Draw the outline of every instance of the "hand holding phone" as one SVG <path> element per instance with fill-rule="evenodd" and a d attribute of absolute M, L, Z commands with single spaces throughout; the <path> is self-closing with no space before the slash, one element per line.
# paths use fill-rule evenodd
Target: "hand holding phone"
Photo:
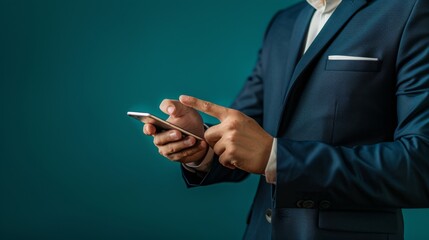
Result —
<path fill-rule="evenodd" d="M 146 124 L 151 124 L 161 130 L 172 130 L 174 129 L 179 131 L 186 136 L 191 136 L 199 140 L 203 141 L 204 139 L 200 137 L 195 134 L 188 131 L 180 127 L 162 119 L 149 113 L 141 112 L 127 112 L 127 115 L 136 119 Z"/>
<path fill-rule="evenodd" d="M 160 110 L 168 115 L 168 121 L 163 120 L 164 118 L 157 117 L 150 113 L 134 112 L 129 112 L 128 115 L 142 122 L 146 123 L 143 129 L 144 134 L 153 136 L 153 144 L 157 147 L 159 154 L 171 161 L 183 163 L 200 162 L 206 155 L 209 148 L 208 144 L 204 139 L 204 130 L 203 121 L 200 114 L 192 108 L 187 107 L 176 100 L 164 99 L 160 105 Z M 178 134 L 171 134 L 175 132 Z"/>

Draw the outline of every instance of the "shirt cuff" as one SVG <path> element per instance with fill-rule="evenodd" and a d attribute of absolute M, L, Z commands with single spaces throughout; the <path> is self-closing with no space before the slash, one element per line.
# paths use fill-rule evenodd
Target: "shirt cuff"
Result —
<path fill-rule="evenodd" d="M 209 172 L 210 169 L 212 164 L 214 153 L 213 149 L 210 146 L 204 158 L 201 162 L 197 162 L 183 163 L 182 166 L 187 170 L 194 173 L 198 171 L 199 172 Z"/>
<path fill-rule="evenodd" d="M 266 182 L 272 184 L 276 184 L 276 180 L 277 160 L 277 138 L 274 138 L 270 155 L 265 171 Z"/>

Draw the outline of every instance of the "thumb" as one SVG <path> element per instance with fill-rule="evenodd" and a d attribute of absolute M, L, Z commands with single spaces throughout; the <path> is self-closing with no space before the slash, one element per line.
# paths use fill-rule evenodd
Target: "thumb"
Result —
<path fill-rule="evenodd" d="M 180 102 L 176 100 L 166 99 L 164 99 L 161 103 L 159 107 L 161 111 L 171 116 L 172 117 L 179 117 L 183 116 L 188 113 L 189 109 L 190 108 L 184 105 Z"/>

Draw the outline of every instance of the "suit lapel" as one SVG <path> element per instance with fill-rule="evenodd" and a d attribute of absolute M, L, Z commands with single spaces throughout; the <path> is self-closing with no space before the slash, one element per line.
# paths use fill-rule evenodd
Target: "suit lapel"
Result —
<path fill-rule="evenodd" d="M 288 47 L 289 55 L 290 55 L 287 61 L 285 76 L 285 79 L 291 79 L 293 73 L 298 60 L 301 58 L 304 45 L 311 19 L 313 14 L 315 10 L 311 6 L 307 5 L 302 11 L 298 17 L 294 26 L 290 44 Z M 290 80 L 285 82 L 290 83 Z M 287 89 L 286 87 L 282 89 Z"/>
<path fill-rule="evenodd" d="M 314 8 L 307 4 L 304 7 L 298 15 L 295 21 L 295 23 L 290 31 L 292 31 L 291 37 L 287 42 L 283 44 L 284 49 L 279 49 L 283 54 L 288 56 L 286 60 L 280 64 L 284 64 L 284 72 L 279 77 L 275 87 L 277 89 L 279 89 L 278 98 L 276 98 L 277 109 L 284 109 L 283 101 L 282 101 L 286 91 L 289 87 L 290 82 L 289 79 L 291 79 L 293 73 L 297 62 L 302 55 L 303 41 L 307 34 L 307 30 L 312 16 L 314 12 Z M 278 111 L 274 111 L 272 121 L 276 121 L 272 125 L 275 129 L 277 131 L 282 115 L 282 110 Z"/>
<path fill-rule="evenodd" d="M 288 69 L 285 80 L 290 79 L 288 86 L 284 88 L 282 96 L 284 108 L 280 116 L 277 131 L 279 131 L 284 120 L 284 113 L 295 84 L 297 82 L 308 67 L 330 43 L 341 29 L 358 10 L 366 4 L 367 0 L 344 0 L 337 8 L 323 28 L 314 40 L 312 44 L 298 62 L 296 63 L 303 51 L 303 45 L 305 42 L 305 38 L 307 35 L 308 28 L 313 12 L 312 8 L 305 8 L 297 20 L 292 38 L 291 45 L 291 52 L 287 67 Z M 303 22 L 308 25 L 302 25 Z"/>
<path fill-rule="evenodd" d="M 308 49 L 296 66 L 296 67 L 292 76 L 292 83 L 297 79 L 311 62 L 328 44 L 335 36 L 337 33 L 347 22 L 361 7 L 365 5 L 366 0 L 346 0 L 341 3 L 335 11 L 324 27 L 315 39 L 311 46 Z"/>
<path fill-rule="evenodd" d="M 306 52 L 296 64 L 296 62 L 302 54 L 303 47 L 312 15 L 314 11 L 311 7 L 304 9 L 297 21 L 295 25 L 296 28 L 292 38 L 290 49 L 292 56 L 288 62 L 287 68 L 289 69 L 285 77 L 287 82 L 289 82 L 288 86 L 283 91 L 283 106 L 285 107 L 292 92 L 296 81 L 300 78 L 312 61 L 316 59 L 341 29 L 356 12 L 366 4 L 367 0 L 343 0 L 343 2 L 339 5 L 323 28 Z M 281 119 L 279 122 L 279 128 L 282 121 Z"/>

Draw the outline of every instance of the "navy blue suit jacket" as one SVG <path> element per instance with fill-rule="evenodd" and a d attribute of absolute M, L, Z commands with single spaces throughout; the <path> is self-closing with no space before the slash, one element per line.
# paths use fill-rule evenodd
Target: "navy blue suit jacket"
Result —
<path fill-rule="evenodd" d="M 303 49 L 308 28 L 314 9 L 304 1 L 277 13 L 268 27 L 254 72 L 247 80 L 233 107 L 256 119 L 267 132 L 278 139 L 277 154 L 277 185 L 269 185 L 261 178 L 249 216 L 245 239 L 346 239 L 402 239 L 403 235 L 401 208 L 429 207 L 429 0 L 343 0 L 304 55 Z M 230 170 L 222 166 L 215 160 L 211 171 L 203 178 L 183 170 L 188 186 L 197 186 L 229 181 L 240 181 L 248 174 L 239 170 Z M 374 58 L 378 60 L 329 60 L 330 55 L 360 56 Z"/>

